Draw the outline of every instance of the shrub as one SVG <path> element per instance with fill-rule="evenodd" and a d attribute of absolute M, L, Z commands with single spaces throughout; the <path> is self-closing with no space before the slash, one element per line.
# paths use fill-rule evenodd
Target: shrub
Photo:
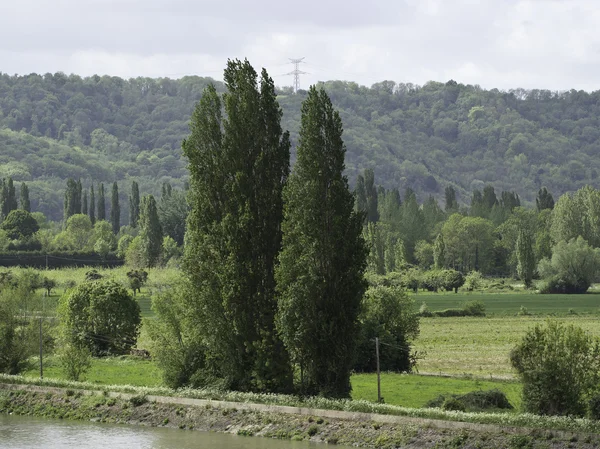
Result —
<path fill-rule="evenodd" d="M 361 372 L 372 372 L 376 370 L 376 362 L 374 342 L 376 336 L 382 345 L 380 349 L 380 365 L 382 370 L 410 372 L 414 366 L 415 360 L 411 352 L 410 341 L 419 334 L 419 317 L 414 311 L 414 302 L 401 288 L 380 286 L 369 288 L 366 293 L 363 304 L 363 309 L 359 317 L 360 325 L 360 330 L 357 349 L 357 355 L 354 370 Z"/>
<path fill-rule="evenodd" d="M 463 303 L 463 309 L 467 316 L 485 316 L 485 304 L 480 300 L 474 300 Z"/>
<path fill-rule="evenodd" d="M 551 260 L 543 259 L 540 263 L 538 269 L 541 276 L 545 281 L 540 291 L 542 293 L 585 293 L 593 281 L 600 268 L 600 249 L 590 247 L 586 241 L 580 236 L 576 239 L 571 239 L 569 242 L 561 241 L 553 248 Z"/>
<path fill-rule="evenodd" d="M 10 286 L 4 287 L 0 293 L 0 372 L 8 374 L 18 374 L 28 366 L 28 361 L 29 357 L 36 353 L 36 330 L 28 319 L 22 318 L 26 312 L 25 308 L 27 303 L 31 300 L 31 292 L 27 289 Z"/>
<path fill-rule="evenodd" d="M 104 277 L 95 269 L 94 269 L 87 271 L 85 274 L 85 280 L 88 281 L 92 281 L 101 279 Z"/>
<path fill-rule="evenodd" d="M 465 278 L 464 286 L 468 291 L 472 291 L 480 289 L 484 287 L 484 281 L 482 276 L 480 272 L 476 271 L 471 271 Z"/>
<path fill-rule="evenodd" d="M 136 291 L 141 293 L 141 287 L 147 282 L 148 274 L 145 270 L 138 269 L 140 270 L 132 270 L 126 273 L 129 280 L 130 287 L 135 295 Z"/>
<path fill-rule="evenodd" d="M 67 379 L 74 381 L 79 381 L 82 375 L 83 375 L 88 371 L 91 366 L 91 352 L 85 347 L 79 346 L 74 346 L 73 344 L 67 343 L 62 346 L 58 354 L 59 363 Z"/>
<path fill-rule="evenodd" d="M 463 411 L 472 411 L 495 410 L 499 409 L 504 410 L 513 409 L 504 392 L 496 389 L 490 390 L 479 390 L 470 392 L 460 395 L 441 395 L 427 402 L 425 407 L 435 407 L 444 408 L 444 404 L 453 399 L 457 401 L 464 407 Z"/>
<path fill-rule="evenodd" d="M 523 385 L 523 407 L 528 412 L 545 415 L 562 415 L 583 416 L 586 410 L 588 401 L 597 391 L 600 378 L 600 345 L 598 340 L 585 333 L 581 328 L 572 325 L 566 326 L 554 321 L 548 321 L 545 327 L 538 325 L 528 331 L 519 344 L 510 353 L 511 363 L 518 373 Z"/>
<path fill-rule="evenodd" d="M 588 416 L 590 419 L 599 420 L 600 418 L 600 393 L 596 393 L 589 399 L 588 404 Z"/>
<path fill-rule="evenodd" d="M 47 296 L 51 296 L 51 290 L 55 288 L 57 284 L 55 280 L 50 278 L 44 277 L 42 281 L 42 287 L 46 290 Z"/>
<path fill-rule="evenodd" d="M 450 397 L 446 399 L 445 399 L 441 407 L 443 410 L 452 411 L 462 411 L 462 412 L 466 411 L 466 407 L 465 404 L 458 399 L 454 397 Z"/>
<path fill-rule="evenodd" d="M 100 281 L 87 282 L 76 287 L 61 299 L 60 313 L 65 334 L 69 342 L 81 347 L 87 347 L 93 355 L 120 354 L 127 353 L 136 341 L 141 320 L 139 304 L 133 298 L 121 285 L 113 281 L 100 280 Z"/>

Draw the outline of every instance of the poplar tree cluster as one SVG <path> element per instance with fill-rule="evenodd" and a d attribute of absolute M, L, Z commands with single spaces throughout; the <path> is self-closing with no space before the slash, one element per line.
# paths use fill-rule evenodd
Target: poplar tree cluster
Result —
<path fill-rule="evenodd" d="M 363 275 L 366 264 L 366 248 L 361 236 L 362 214 L 354 211 L 354 199 L 343 172 L 345 148 L 342 139 L 342 123 L 325 92 L 311 88 L 303 107 L 298 160 L 291 175 L 289 169 L 290 147 L 289 134 L 281 129 L 282 111 L 277 101 L 273 82 L 264 69 L 259 76 L 247 61 L 228 61 L 224 75 L 226 93 L 221 97 L 213 86 L 207 87 L 192 116 L 190 136 L 183 142 L 183 151 L 189 161 L 191 211 L 188 219 L 183 267 L 190 289 L 183 297 L 185 316 L 177 329 L 169 328 L 179 343 L 172 347 L 181 355 L 168 354 L 180 370 L 169 377 L 173 385 L 214 383 L 216 378 L 226 388 L 255 391 L 290 392 L 299 387 L 307 393 L 346 397 L 350 390 L 349 380 L 360 303 L 365 286 Z M 302 372 L 301 386 L 294 385 L 294 373 L 297 369 Z M 171 315 L 177 312 L 171 307 L 163 309 Z"/>

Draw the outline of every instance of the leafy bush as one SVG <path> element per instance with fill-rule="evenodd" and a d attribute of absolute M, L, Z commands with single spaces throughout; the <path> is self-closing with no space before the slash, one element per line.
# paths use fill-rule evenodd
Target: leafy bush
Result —
<path fill-rule="evenodd" d="M 66 344 L 62 345 L 58 354 L 59 363 L 67 379 L 74 381 L 79 381 L 82 375 L 84 375 L 91 367 L 91 354 L 88 348 L 81 346 L 76 346 L 67 342 Z"/>
<path fill-rule="evenodd" d="M 61 298 L 60 313 L 65 334 L 68 341 L 79 347 L 87 347 L 93 355 L 120 354 L 127 353 L 136 341 L 141 321 L 139 304 L 133 298 L 121 285 L 113 281 L 100 280 L 100 281 L 87 282 L 76 287 Z"/>
<path fill-rule="evenodd" d="M 465 278 L 464 285 L 467 291 L 471 291 L 478 290 L 484 287 L 484 281 L 483 277 L 479 271 L 470 271 Z"/>
<path fill-rule="evenodd" d="M 147 282 L 148 274 L 145 270 L 140 269 L 138 270 L 132 270 L 126 273 L 129 281 L 130 286 L 135 296 L 136 292 L 141 292 L 141 287 Z"/>
<path fill-rule="evenodd" d="M 584 416 L 589 398 L 597 393 L 600 379 L 600 342 L 586 333 L 581 328 L 570 325 L 566 326 L 555 321 L 548 321 L 545 327 L 538 325 L 528 331 L 519 344 L 510 353 L 511 363 L 516 370 L 523 384 L 523 406 L 528 412 L 546 415 L 561 415 Z"/>
<path fill-rule="evenodd" d="M 401 288 L 379 286 L 369 288 L 365 294 L 362 311 L 359 317 L 360 325 L 360 331 L 357 349 L 357 355 L 354 370 L 361 372 L 372 372 L 376 370 L 375 337 L 379 337 L 380 343 L 380 365 L 382 370 L 409 372 L 413 369 L 416 360 L 411 350 L 410 341 L 419 334 L 419 317 L 414 311 L 414 301 Z"/>
<path fill-rule="evenodd" d="M 546 280 L 540 291 L 542 293 L 585 293 L 594 280 L 600 269 L 600 249 L 591 247 L 580 235 L 577 239 L 572 239 L 568 241 L 561 241 L 553 248 L 551 260 L 543 259 L 540 263 L 538 269 L 540 276 Z"/>
<path fill-rule="evenodd" d="M 453 399 L 459 402 L 464 407 L 462 410 L 474 411 L 493 410 L 501 409 L 504 410 L 514 409 L 508 400 L 505 393 L 497 389 L 491 390 L 479 390 L 470 392 L 460 395 L 441 395 L 427 402 L 425 407 L 435 407 L 444 408 L 445 403 Z"/>
<path fill-rule="evenodd" d="M 94 269 L 87 271 L 85 274 L 85 279 L 86 281 L 90 281 L 99 280 L 103 278 L 103 276 L 95 269 Z"/>
<path fill-rule="evenodd" d="M 592 395 L 588 402 L 588 418 L 596 420 L 600 420 L 600 393 L 595 393 L 597 394 Z"/>
<path fill-rule="evenodd" d="M 442 409 L 448 411 L 459 411 L 464 412 L 466 411 L 466 407 L 464 403 L 458 399 L 454 397 L 450 397 L 446 399 L 445 399 L 441 406 Z"/>
<path fill-rule="evenodd" d="M 474 300 L 463 303 L 463 309 L 468 316 L 485 316 L 485 304 L 480 300 Z"/>

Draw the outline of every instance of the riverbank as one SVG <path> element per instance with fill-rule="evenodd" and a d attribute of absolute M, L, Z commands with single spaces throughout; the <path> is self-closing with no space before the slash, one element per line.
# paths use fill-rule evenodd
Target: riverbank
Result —
<path fill-rule="evenodd" d="M 342 411 L 206 400 L 163 396 L 149 396 L 103 391 L 80 390 L 29 385 L 3 384 L 0 388 L 0 413 L 150 426 L 230 433 L 240 435 L 316 442 L 368 448 L 472 448 L 569 448 L 573 447 L 592 448 L 600 445 L 600 435 L 472 423 Z"/>

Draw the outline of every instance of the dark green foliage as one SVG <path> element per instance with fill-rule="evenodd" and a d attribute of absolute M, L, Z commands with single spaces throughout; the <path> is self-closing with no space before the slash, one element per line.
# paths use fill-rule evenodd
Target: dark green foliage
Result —
<path fill-rule="evenodd" d="M 29 191 L 28 187 L 26 183 L 22 182 L 21 184 L 20 193 L 20 207 L 21 209 L 26 211 L 27 212 L 31 212 L 31 206 L 29 196 Z"/>
<path fill-rule="evenodd" d="M 85 274 L 85 279 L 86 281 L 90 281 L 99 280 L 103 278 L 103 276 L 95 269 L 94 269 L 87 271 Z"/>
<path fill-rule="evenodd" d="M 513 407 L 508 400 L 505 393 L 497 389 L 491 390 L 479 390 L 470 392 L 460 395 L 441 395 L 427 402 L 425 407 L 439 407 L 448 410 L 452 400 L 458 401 L 465 407 L 461 410 L 471 412 L 497 410 L 512 410 Z"/>
<path fill-rule="evenodd" d="M 85 215 L 88 215 L 88 193 L 86 189 L 83 193 L 82 205 L 82 209 L 81 213 Z"/>
<path fill-rule="evenodd" d="M 3 218 L 7 217 L 10 212 L 18 208 L 17 202 L 16 193 L 13 181 L 11 177 L 7 179 L 2 179 L 1 183 L 0 198 L 0 207 Z"/>
<path fill-rule="evenodd" d="M 129 280 L 130 287 L 132 290 L 134 295 L 136 295 L 136 292 L 141 292 L 141 288 L 147 281 L 148 277 L 148 273 L 144 270 L 132 270 L 126 273 Z"/>
<path fill-rule="evenodd" d="M 545 282 L 541 289 L 541 293 L 585 293 L 588 289 L 596 277 L 600 269 L 600 249 L 591 247 L 580 235 L 577 239 L 571 239 L 569 242 L 561 241 L 553 248 L 551 260 L 543 259 L 540 263 L 538 269 Z"/>
<path fill-rule="evenodd" d="M 367 219 L 367 208 L 368 210 L 367 201 L 366 191 L 365 184 L 365 180 L 362 174 L 357 177 L 355 193 L 356 199 L 356 210 L 364 214 L 365 220 Z"/>
<path fill-rule="evenodd" d="M 176 189 L 171 189 L 170 184 L 168 194 L 162 195 L 158 204 L 158 212 L 160 221 L 165 235 L 171 237 L 179 246 L 183 246 L 185 233 L 185 226 L 189 210 L 186 195 L 183 191 Z"/>
<path fill-rule="evenodd" d="M 153 267 L 157 265 L 160 258 L 162 247 L 162 227 L 159 218 L 155 198 L 151 195 L 147 195 L 142 198 L 140 209 L 140 217 L 139 222 L 140 234 L 144 264 L 147 267 Z"/>
<path fill-rule="evenodd" d="M 542 187 L 538 192 L 536 199 L 536 205 L 538 212 L 547 209 L 553 210 L 554 206 L 554 200 L 552 194 L 548 191 L 546 187 Z"/>
<path fill-rule="evenodd" d="M 105 220 L 106 218 L 106 211 L 105 196 L 104 185 L 102 182 L 99 186 L 98 192 L 97 209 L 96 219 L 99 221 Z"/>
<path fill-rule="evenodd" d="M 433 249 L 434 263 L 434 268 L 439 270 L 444 268 L 445 264 L 445 246 L 442 234 L 440 233 L 436 238 Z"/>
<path fill-rule="evenodd" d="M 64 206 L 64 219 L 65 223 L 72 215 L 79 214 L 81 213 L 82 205 L 82 198 L 81 196 L 82 192 L 81 188 L 82 188 L 80 180 L 76 181 L 70 177 L 67 181 L 67 186 L 65 191 Z"/>
<path fill-rule="evenodd" d="M 129 197 L 129 225 L 135 229 L 138 225 L 140 210 L 140 196 L 138 183 L 136 181 L 132 181 L 131 193 Z"/>
<path fill-rule="evenodd" d="M 81 284 L 61 298 L 61 317 L 67 339 L 77 346 L 87 347 L 95 356 L 111 354 L 126 354 L 136 341 L 141 321 L 139 304 L 133 298 L 121 285 L 114 281 L 108 280 L 99 280 Z"/>
<path fill-rule="evenodd" d="M 591 397 L 588 402 L 588 418 L 596 420 L 600 420 L 600 393 L 596 393 L 591 396 Z"/>
<path fill-rule="evenodd" d="M 208 347 L 209 369 L 217 372 L 227 387 L 240 390 L 289 391 L 292 386 L 292 373 L 287 353 L 275 330 L 274 319 L 276 309 L 274 268 L 281 246 L 282 188 L 289 171 L 289 135 L 280 128 L 281 111 L 277 102 L 273 82 L 264 69 L 257 84 L 257 74 L 247 61 L 229 61 L 224 76 L 227 92 L 223 98 L 227 120 L 221 118 L 221 99 L 213 86 L 207 88 L 192 117 L 190 137 L 182 145 L 189 162 L 191 184 L 189 194 L 191 210 L 188 220 L 184 262 L 184 270 L 191 281 L 194 294 L 188 307 L 196 313 L 197 326 L 202 327 Z"/>
<path fill-rule="evenodd" d="M 283 248 L 277 269 L 277 282 L 279 293 L 278 328 L 294 362 L 298 365 L 302 373 L 302 392 L 337 397 L 347 397 L 350 392 L 350 375 L 358 330 L 358 321 L 363 293 L 366 285 L 363 275 L 366 266 L 367 250 L 362 235 L 362 214 L 353 211 L 354 199 L 348 187 L 347 178 L 343 175 L 345 148 L 342 138 L 342 124 L 339 114 L 334 109 L 325 91 L 311 87 L 303 104 L 297 159 L 294 169 L 284 189 L 285 209 L 283 227 Z"/>
<path fill-rule="evenodd" d="M 411 349 L 411 343 L 419 334 L 419 317 L 414 311 L 414 300 L 407 295 L 402 289 L 395 287 L 378 286 L 369 288 L 366 292 L 360 317 L 360 336 L 357 345 L 357 354 L 353 369 L 358 372 L 376 372 L 375 337 L 379 337 L 380 343 L 380 367 L 382 371 L 411 372 L 416 362 L 415 354 Z"/>
<path fill-rule="evenodd" d="M 365 169 L 364 174 L 365 195 L 366 201 L 366 221 L 370 223 L 375 223 L 379 220 L 378 203 L 378 197 L 376 185 L 375 186 L 374 171 L 371 169 Z"/>
<path fill-rule="evenodd" d="M 96 221 L 96 212 L 95 197 L 94 188 L 92 184 L 90 187 L 90 193 L 89 214 L 90 220 L 92 224 L 93 225 L 94 225 Z"/>
<path fill-rule="evenodd" d="M 456 190 L 451 186 L 447 186 L 445 189 L 445 209 L 444 207 L 445 212 L 449 214 L 453 213 L 458 212 L 458 204 L 456 196 Z"/>
<path fill-rule="evenodd" d="M 15 209 L 10 212 L 0 226 L 0 228 L 6 231 L 7 235 L 10 239 L 23 240 L 32 237 L 39 229 L 39 225 L 29 212 L 21 209 Z"/>
<path fill-rule="evenodd" d="M 520 230 L 515 249 L 517 260 L 517 273 L 519 277 L 523 281 L 526 288 L 531 288 L 533 277 L 536 266 L 536 262 L 534 254 L 531 236 L 527 230 Z"/>
<path fill-rule="evenodd" d="M 110 220 L 112 228 L 112 230 L 115 235 L 119 233 L 120 227 L 120 210 L 119 197 L 118 186 L 116 182 L 114 182 L 112 187 L 111 200 Z"/>
<path fill-rule="evenodd" d="M 33 323 L 29 316 L 33 313 L 29 305 L 33 303 L 33 296 L 30 289 L 24 287 L 15 279 L 8 280 L 8 276 L 1 276 L 5 279 L 0 281 L 2 287 L 0 291 L 0 373 L 13 374 L 20 374 L 28 365 L 28 359 L 36 353 L 36 334 L 38 322 Z M 10 272 L 3 272 L 4 275 Z"/>
<path fill-rule="evenodd" d="M 56 286 L 57 284 L 55 280 L 50 278 L 44 277 L 42 282 L 42 286 L 46 291 L 47 296 L 50 296 L 52 291 Z"/>
<path fill-rule="evenodd" d="M 511 365 L 516 369 L 523 384 L 523 408 L 528 412 L 546 415 L 561 415 L 584 416 L 589 400 L 597 393 L 600 379 L 600 345 L 597 339 L 590 336 L 580 328 L 572 325 L 564 325 L 554 321 L 548 321 L 545 326 L 537 325 L 528 331 L 521 341 L 510 353 Z"/>
<path fill-rule="evenodd" d="M 148 321 L 148 332 L 155 345 L 153 356 L 161 370 L 165 384 L 172 388 L 180 388 L 185 386 L 200 387 L 208 385 L 223 385 L 217 373 L 207 368 L 206 357 L 208 350 L 203 340 L 203 328 L 199 326 L 195 318 L 195 311 L 188 309 L 189 304 L 193 303 L 196 293 L 191 291 L 190 286 L 182 283 L 176 285 L 171 289 L 167 289 L 152 297 L 152 309 L 156 316 L 155 320 Z"/>

